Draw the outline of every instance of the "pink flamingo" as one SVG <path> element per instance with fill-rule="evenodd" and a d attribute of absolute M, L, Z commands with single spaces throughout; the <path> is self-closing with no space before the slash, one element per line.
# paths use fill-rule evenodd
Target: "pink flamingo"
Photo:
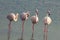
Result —
<path fill-rule="evenodd" d="M 50 8 L 47 13 L 46 17 L 44 17 L 44 26 L 45 24 L 44 31 L 44 40 L 47 40 L 48 32 L 48 25 L 51 24 L 52 20 L 50 17 Z"/>
<path fill-rule="evenodd" d="M 10 39 L 10 35 L 11 29 L 11 22 L 14 21 L 16 22 L 18 20 L 18 16 L 19 14 L 17 12 L 16 16 L 14 13 L 10 13 L 12 14 L 7 15 L 7 19 L 9 20 L 8 29 L 8 40 Z"/>
<path fill-rule="evenodd" d="M 32 25 L 32 40 L 34 40 L 33 36 L 34 34 L 34 24 L 37 24 L 39 20 L 38 17 L 38 9 L 35 10 L 36 13 L 34 14 L 37 14 L 31 17 Z"/>
<path fill-rule="evenodd" d="M 27 20 L 30 14 L 28 10 L 27 12 L 23 12 L 20 16 L 20 17 L 22 21 L 22 29 L 21 40 L 23 40 L 23 38 L 24 26 L 25 21 Z"/>

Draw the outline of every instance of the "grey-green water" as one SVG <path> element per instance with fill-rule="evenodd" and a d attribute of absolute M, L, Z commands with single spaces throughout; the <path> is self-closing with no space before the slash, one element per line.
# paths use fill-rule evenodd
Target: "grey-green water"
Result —
<path fill-rule="evenodd" d="M 18 12 L 20 14 L 25 11 L 31 10 L 30 11 L 31 16 L 34 15 L 36 7 L 37 9 L 38 7 L 39 13 L 39 23 L 35 25 L 35 31 L 34 34 L 35 32 L 34 36 L 35 40 L 43 40 L 43 26 L 44 28 L 43 21 L 44 16 L 45 17 L 47 9 L 50 8 L 51 10 L 51 15 L 52 13 L 51 17 L 53 21 L 52 22 L 49 26 L 48 31 L 49 29 L 48 36 L 48 40 L 60 40 L 60 0 L 0 0 L 0 40 L 7 40 L 8 24 L 9 22 L 7 18 L 6 17 L 8 14 L 13 12 L 16 13 Z M 20 38 L 21 34 L 21 27 L 22 29 L 21 25 L 22 27 L 20 17 L 17 22 L 12 22 L 12 25 L 11 36 L 10 40 L 18 40 L 16 39 Z M 32 32 L 31 25 L 32 27 L 32 24 L 30 18 L 29 16 L 29 18 L 25 23 L 25 27 L 24 36 L 24 40 L 30 40 Z"/>

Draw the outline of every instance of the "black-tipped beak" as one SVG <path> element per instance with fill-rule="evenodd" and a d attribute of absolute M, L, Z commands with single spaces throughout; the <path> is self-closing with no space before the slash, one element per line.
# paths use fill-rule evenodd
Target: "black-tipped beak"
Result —
<path fill-rule="evenodd" d="M 48 13 L 49 17 L 51 14 L 52 13 Z"/>

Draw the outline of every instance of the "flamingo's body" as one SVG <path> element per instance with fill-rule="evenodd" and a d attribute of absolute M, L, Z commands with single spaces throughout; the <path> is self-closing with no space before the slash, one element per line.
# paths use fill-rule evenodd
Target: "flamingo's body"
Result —
<path fill-rule="evenodd" d="M 24 23 L 28 18 L 30 14 L 29 15 L 29 11 L 25 12 L 23 12 L 20 16 L 20 17 L 22 21 L 22 29 L 21 40 L 23 40 L 23 36 L 24 28 Z"/>
<path fill-rule="evenodd" d="M 10 39 L 10 35 L 11 29 L 11 22 L 14 21 L 16 22 L 18 20 L 18 16 L 19 14 L 17 12 L 16 16 L 14 13 L 10 13 L 12 14 L 7 15 L 7 19 L 10 21 L 8 27 L 9 25 L 8 30 L 8 40 Z"/>
<path fill-rule="evenodd" d="M 17 14 L 12 13 L 8 15 L 7 18 L 9 21 L 17 21 L 18 19 L 18 14 L 19 16 L 18 12 Z"/>
<path fill-rule="evenodd" d="M 50 10 L 48 10 L 47 14 L 44 18 L 44 26 L 45 24 L 44 31 L 44 40 L 47 40 L 48 32 L 48 25 L 51 24 L 52 20 L 50 17 Z"/>
<path fill-rule="evenodd" d="M 38 23 L 39 19 L 38 20 L 38 16 L 35 16 L 35 15 L 31 17 L 32 23 L 34 23 L 34 24 Z"/>
<path fill-rule="evenodd" d="M 33 39 L 34 29 L 34 24 L 38 23 L 39 19 L 38 18 L 38 9 L 36 9 L 35 13 L 36 11 L 36 15 L 32 16 L 31 19 L 33 25 L 32 26 L 32 40 L 35 40 Z"/>
<path fill-rule="evenodd" d="M 47 15 L 48 16 L 44 17 L 44 24 L 49 24 L 47 25 L 51 24 L 52 21 L 50 17 Z"/>
<path fill-rule="evenodd" d="M 30 12 L 23 12 L 20 17 L 22 21 L 23 21 L 27 20 L 30 14 L 28 13 Z"/>

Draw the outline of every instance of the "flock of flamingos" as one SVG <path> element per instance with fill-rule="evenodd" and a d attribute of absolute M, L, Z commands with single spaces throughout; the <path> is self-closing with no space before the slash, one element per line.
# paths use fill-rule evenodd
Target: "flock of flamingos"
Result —
<path fill-rule="evenodd" d="M 50 13 L 51 15 L 50 10 L 49 8 L 47 12 L 47 13 L 43 20 L 45 26 L 44 27 L 44 32 L 43 37 L 44 39 L 42 40 L 47 40 L 48 27 L 48 26 L 52 21 L 51 17 L 50 19 Z M 9 19 L 8 31 L 8 40 L 10 40 L 11 27 L 11 22 L 14 21 L 16 22 L 18 19 L 19 14 L 18 13 L 16 14 L 12 13 L 8 15 L 7 16 L 8 21 Z M 35 16 L 34 14 L 31 18 L 32 24 L 32 36 L 31 40 L 34 40 L 34 24 L 38 23 L 39 22 L 38 13 L 38 9 L 35 10 Z M 25 12 L 23 12 L 20 16 L 20 17 L 22 21 L 22 28 L 21 39 L 18 40 L 23 40 L 23 36 L 24 28 L 24 23 L 28 18 L 30 15 L 29 11 Z"/>

